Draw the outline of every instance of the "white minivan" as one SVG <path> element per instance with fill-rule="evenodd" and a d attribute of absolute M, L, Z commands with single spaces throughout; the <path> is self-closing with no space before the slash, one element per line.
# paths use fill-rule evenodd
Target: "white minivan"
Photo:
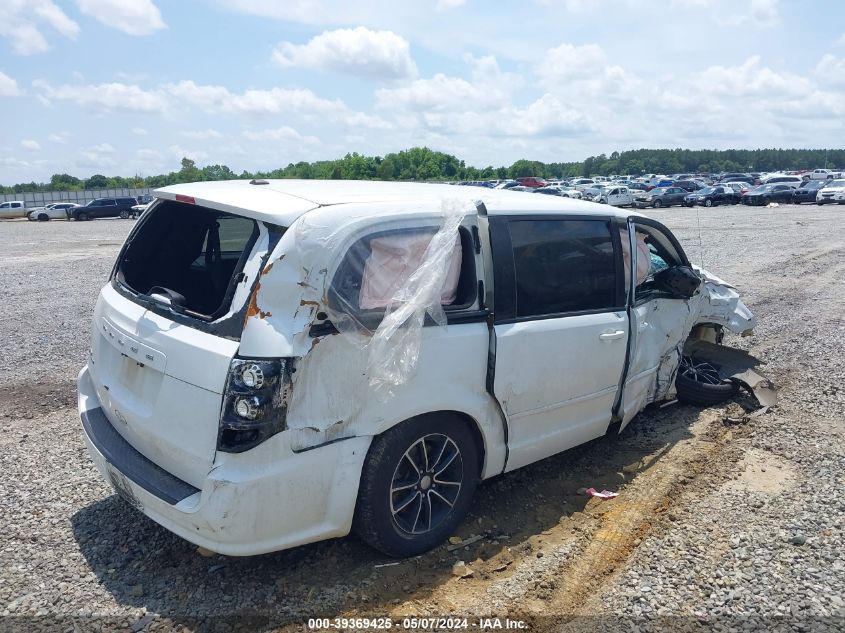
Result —
<path fill-rule="evenodd" d="M 355 532 L 388 555 L 408 556 L 433 548 L 451 534 L 466 512 L 478 483 L 622 428 L 649 403 L 679 397 L 704 405 L 724 399 L 734 391 L 712 352 L 723 330 L 750 332 L 755 320 L 732 286 L 691 265 L 675 237 L 662 224 L 631 211 L 551 196 L 448 185 L 346 181 L 252 180 L 175 185 L 155 191 L 156 198 L 129 235 L 94 310 L 89 361 L 78 377 L 78 404 L 87 448 L 98 469 L 123 498 L 160 524 L 195 544 L 228 555 L 254 555 Z"/>

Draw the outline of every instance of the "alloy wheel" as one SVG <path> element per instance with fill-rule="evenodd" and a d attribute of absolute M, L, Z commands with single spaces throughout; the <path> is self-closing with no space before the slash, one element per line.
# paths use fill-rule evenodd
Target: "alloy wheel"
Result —
<path fill-rule="evenodd" d="M 390 489 L 390 509 L 394 523 L 403 532 L 413 535 L 424 534 L 438 527 L 448 516 L 459 496 L 464 474 L 463 459 L 457 444 L 448 436 L 438 433 L 426 435 L 414 442 L 402 456 L 393 474 Z"/>

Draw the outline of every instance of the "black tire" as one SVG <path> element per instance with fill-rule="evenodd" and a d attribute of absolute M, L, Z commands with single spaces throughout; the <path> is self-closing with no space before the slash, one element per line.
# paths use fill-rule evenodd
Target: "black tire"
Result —
<path fill-rule="evenodd" d="M 711 199 L 705 199 L 704 204 L 705 207 L 712 207 L 714 203 L 713 202 Z"/>
<path fill-rule="evenodd" d="M 125 210 L 122 210 L 119 217 L 122 219 L 129 219 L 130 217 L 130 212 Z"/>
<path fill-rule="evenodd" d="M 717 377 L 718 366 L 684 356 L 678 369 L 675 383 L 678 399 L 685 403 L 702 406 L 710 406 L 724 402 L 730 398 L 736 393 L 737 387 L 736 383 L 722 381 Z"/>
<path fill-rule="evenodd" d="M 353 527 L 354 532 L 372 547 L 392 557 L 410 557 L 432 549 L 449 537 L 468 511 L 480 474 L 479 450 L 472 432 L 463 419 L 451 414 L 426 414 L 406 421 L 374 438 L 363 467 Z M 442 459 L 424 465 L 422 477 L 412 463 L 425 461 L 422 451 L 423 446 L 433 455 L 437 452 Z M 437 464 L 444 464 L 440 477 L 460 482 L 455 494 L 453 485 L 446 485 L 437 479 Z M 419 518 L 425 521 L 427 516 L 432 519 L 431 528 L 417 532 Z M 394 492 L 394 481 L 406 487 Z M 411 526 L 411 518 L 417 506 L 416 517 Z M 417 456 L 408 460 L 406 454 Z M 443 494 L 436 491 L 439 484 Z"/>
<path fill-rule="evenodd" d="M 39 214 L 38 217 L 38 221 L 49 221 L 49 216 L 45 214 Z"/>
<path fill-rule="evenodd" d="M 656 209 L 662 207 L 662 202 L 659 200 L 655 200 L 653 203 L 653 207 Z"/>
<path fill-rule="evenodd" d="M 81 212 L 77 214 L 76 215 L 76 220 L 79 221 L 86 221 L 90 218 L 88 218 L 88 214 L 85 212 Z"/>

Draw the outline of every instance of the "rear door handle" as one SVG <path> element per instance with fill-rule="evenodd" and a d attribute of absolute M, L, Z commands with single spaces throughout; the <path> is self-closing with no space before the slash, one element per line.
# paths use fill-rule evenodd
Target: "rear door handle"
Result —
<path fill-rule="evenodd" d="M 614 340 L 622 338 L 626 335 L 624 330 L 613 330 L 615 331 L 604 332 L 599 335 L 600 340 Z"/>

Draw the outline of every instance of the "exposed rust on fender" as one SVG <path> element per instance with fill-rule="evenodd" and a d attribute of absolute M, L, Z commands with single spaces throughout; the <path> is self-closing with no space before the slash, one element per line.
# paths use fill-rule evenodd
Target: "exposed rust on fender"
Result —
<path fill-rule="evenodd" d="M 257 304 L 257 295 L 261 285 L 260 282 L 256 282 L 256 284 L 250 296 L 249 302 L 246 313 L 246 318 L 250 318 L 258 314 L 260 310 Z"/>
<path fill-rule="evenodd" d="M 314 338 L 312 341 L 310 349 L 312 352 L 319 343 L 320 343 L 321 339 L 319 338 Z"/>
<path fill-rule="evenodd" d="M 261 274 L 264 275 L 268 274 L 272 269 L 274 264 L 274 262 L 270 262 L 272 263 L 267 264 Z"/>
<path fill-rule="evenodd" d="M 300 302 L 300 306 L 304 306 L 308 305 L 319 306 L 320 304 L 319 302 L 311 300 L 301 299 Z"/>

